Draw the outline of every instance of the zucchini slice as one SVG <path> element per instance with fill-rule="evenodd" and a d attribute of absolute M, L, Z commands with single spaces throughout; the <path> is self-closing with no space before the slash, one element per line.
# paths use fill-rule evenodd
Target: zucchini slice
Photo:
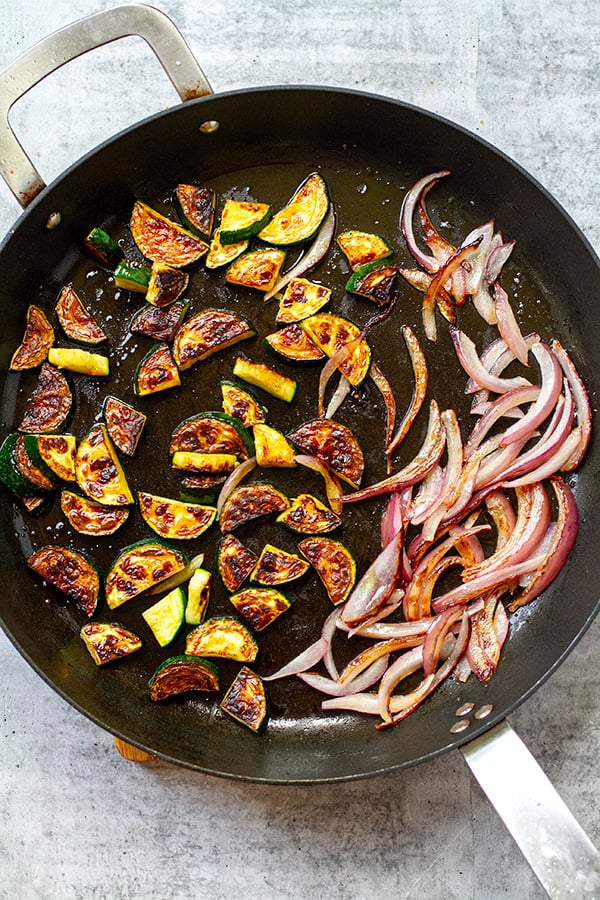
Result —
<path fill-rule="evenodd" d="M 322 223 L 329 209 L 329 197 L 325 180 L 317 173 L 312 173 L 297 189 L 287 205 L 275 215 L 266 227 L 259 232 L 258 237 L 265 242 L 277 246 L 286 246 L 305 242 L 315 235 Z"/>
<path fill-rule="evenodd" d="M 253 429 L 257 464 L 262 467 L 296 467 L 296 462 L 294 449 L 282 433 L 276 429 L 264 423 L 257 423 Z"/>
<path fill-rule="evenodd" d="M 233 374 L 248 383 L 261 388 L 270 394 L 288 403 L 292 402 L 296 392 L 297 384 L 295 380 L 279 372 L 271 366 L 265 363 L 254 362 L 243 357 L 237 357 L 233 369 Z"/>
<path fill-rule="evenodd" d="M 110 362 L 108 357 L 104 355 L 77 348 L 62 348 L 52 347 L 48 352 L 48 362 L 60 369 L 64 369 L 91 376 L 108 376 L 110 372 Z"/>
<path fill-rule="evenodd" d="M 359 341 L 354 349 L 343 359 L 339 363 L 337 368 L 347 379 L 354 388 L 360 385 L 367 375 L 371 364 L 371 351 L 366 339 L 360 337 L 360 329 L 346 318 L 329 313 L 318 313 L 301 322 L 301 328 L 308 334 L 311 339 L 330 359 L 341 349 L 354 341 Z"/>
<path fill-rule="evenodd" d="M 123 525 L 129 516 L 129 507 L 105 506 L 73 492 L 65 490 L 61 494 L 61 508 L 71 526 L 79 533 L 94 536 L 102 536 L 111 535 Z"/>
<path fill-rule="evenodd" d="M 289 436 L 290 440 L 303 452 L 316 457 L 349 484 L 354 487 L 358 487 L 362 478 L 364 467 L 364 456 L 359 444 L 352 432 L 347 426 L 327 418 L 319 418 L 305 423 Z"/>
<path fill-rule="evenodd" d="M 207 187 L 187 184 L 179 184 L 176 189 L 174 197 L 175 208 L 185 228 L 195 236 L 208 240 L 212 232 L 215 207 L 215 191 Z"/>
<path fill-rule="evenodd" d="M 249 248 L 250 240 L 245 240 L 237 243 L 226 245 L 221 242 L 220 235 L 220 229 L 217 229 L 213 235 L 205 262 L 206 269 L 215 269 L 230 265 Z"/>
<path fill-rule="evenodd" d="M 77 441 L 76 437 L 70 433 L 62 435 L 36 435 L 36 445 L 38 458 L 53 474 L 63 481 L 76 481 L 75 464 Z"/>
<path fill-rule="evenodd" d="M 181 655 L 171 657 L 159 665 L 149 682 L 150 696 L 153 701 L 160 702 L 180 694 L 190 692 L 211 692 L 218 691 L 220 674 L 217 666 L 209 661 L 195 656 Z"/>
<path fill-rule="evenodd" d="M 217 565 L 220 577 L 228 591 L 232 593 L 238 590 L 254 568 L 258 560 L 257 555 L 240 541 L 233 534 L 227 534 L 220 541 L 217 554 Z"/>
<path fill-rule="evenodd" d="M 151 271 L 151 275 L 146 294 L 146 301 L 158 308 L 167 307 L 176 301 L 186 289 L 189 283 L 189 274 L 178 269 L 159 262 L 154 262 Z"/>
<path fill-rule="evenodd" d="M 356 581 L 356 563 L 351 553 L 341 542 L 324 537 L 315 536 L 306 538 L 298 544 L 298 548 L 309 561 L 317 573 L 325 588 L 329 598 L 334 605 L 340 604 L 346 600 Z"/>
<path fill-rule="evenodd" d="M 134 316 L 129 326 L 132 333 L 144 335 L 160 342 L 170 342 L 181 325 L 190 305 L 188 301 L 177 300 L 167 307 L 158 307 L 148 304 L 140 309 Z"/>
<path fill-rule="evenodd" d="M 297 556 L 267 543 L 263 548 L 255 566 L 250 575 L 250 580 L 266 586 L 273 586 L 283 584 L 301 577 L 307 572 L 310 567 L 309 563 Z"/>
<path fill-rule="evenodd" d="M 109 395 L 106 399 L 104 406 L 104 417 L 109 436 L 119 451 L 129 456 L 134 456 L 147 416 L 115 396 Z"/>
<path fill-rule="evenodd" d="M 271 208 L 269 204 L 247 201 L 239 201 L 232 199 L 227 199 L 222 213 L 220 225 L 220 239 L 222 244 L 227 245 L 250 239 L 266 226 L 271 217 Z"/>
<path fill-rule="evenodd" d="M 205 475 L 227 475 L 233 471 L 239 463 L 235 455 L 226 453 L 219 453 L 191 451 L 177 451 L 173 454 L 172 461 L 172 466 L 176 469 L 194 473 L 201 473 Z"/>
<path fill-rule="evenodd" d="M 172 642 L 183 625 L 185 610 L 185 593 L 182 587 L 178 586 L 173 589 L 149 608 L 142 612 L 142 616 L 150 628 L 159 645 L 163 647 Z"/>
<path fill-rule="evenodd" d="M 114 281 L 117 288 L 138 293 L 146 294 L 152 274 L 152 270 L 150 266 L 133 265 L 121 260 L 116 267 L 114 273 Z"/>
<path fill-rule="evenodd" d="M 20 448 L 25 446 L 22 437 L 17 433 L 10 433 L 0 447 L 0 481 L 16 496 L 22 499 L 39 499 L 40 489 L 22 472 L 21 467 L 16 464 Z"/>
<path fill-rule="evenodd" d="M 264 339 L 266 346 L 278 355 L 285 359 L 299 364 L 315 362 L 325 359 L 326 355 L 297 323 L 293 323 L 268 335 Z"/>
<path fill-rule="evenodd" d="M 149 396 L 181 385 L 179 370 L 167 343 L 156 343 L 139 362 L 134 375 L 134 393 L 138 396 Z"/>
<path fill-rule="evenodd" d="M 27 565 L 45 580 L 66 595 L 82 613 L 91 617 L 96 610 L 99 600 L 101 589 L 100 577 L 94 564 L 76 551 L 58 546 L 48 545 L 33 553 L 27 560 Z"/>
<path fill-rule="evenodd" d="M 258 645 L 255 638 L 247 627 L 235 617 L 214 617 L 197 626 L 187 637 L 185 651 L 187 655 L 226 658 L 241 662 L 254 662 L 258 653 Z"/>
<path fill-rule="evenodd" d="M 90 499 L 109 506 L 121 506 L 133 503 L 133 498 L 115 449 L 104 424 L 98 422 L 90 430 L 80 443 L 76 452 L 75 467 L 77 484 Z"/>
<path fill-rule="evenodd" d="M 31 433 L 51 433 L 59 431 L 66 422 L 73 405 L 73 395 L 66 376 L 57 368 L 46 362 L 41 366 L 37 385 L 27 403 L 24 415 L 19 426 L 20 431 Z"/>
<path fill-rule="evenodd" d="M 228 381 L 221 381 L 222 404 L 224 413 L 240 420 L 243 425 L 247 428 L 266 421 L 267 411 L 265 407 L 260 404 L 252 394 L 234 382 Z"/>
<path fill-rule="evenodd" d="M 124 255 L 122 249 L 116 241 L 105 231 L 99 227 L 94 227 L 85 238 L 83 243 L 86 248 L 97 261 L 105 267 L 113 270 L 122 259 Z"/>
<path fill-rule="evenodd" d="M 78 342 L 94 345 L 99 344 L 107 340 L 107 335 L 98 324 L 92 314 L 84 306 L 80 298 L 71 285 L 67 285 L 62 289 L 55 306 L 56 313 L 61 326 L 67 337 Z"/>
<path fill-rule="evenodd" d="M 182 478 L 179 496 L 184 502 L 213 503 L 217 494 L 220 490 L 227 476 L 223 475 L 215 475 L 208 473 L 204 474 L 200 473 L 193 473 Z"/>
<path fill-rule="evenodd" d="M 23 370 L 36 367 L 42 364 L 47 357 L 49 349 L 53 346 L 55 336 L 53 328 L 42 309 L 32 303 L 28 308 L 26 318 L 26 329 L 21 344 L 13 354 L 10 364 L 10 370 Z"/>
<path fill-rule="evenodd" d="M 131 233 L 138 248 L 147 259 L 175 267 L 184 267 L 197 261 L 208 252 L 208 245 L 203 241 L 156 211 L 141 201 L 135 201 L 130 221 Z"/>
<path fill-rule="evenodd" d="M 289 323 L 298 322 L 316 313 L 330 301 L 331 289 L 303 278 L 292 278 L 288 284 L 281 299 L 276 319 L 280 323 Z"/>
<path fill-rule="evenodd" d="M 80 634 L 95 663 L 99 666 L 122 658 L 142 648 L 142 640 L 135 634 L 117 623 L 89 622 L 81 628 Z"/>
<path fill-rule="evenodd" d="M 54 490 L 56 483 L 52 471 L 40 460 L 37 451 L 37 435 L 19 435 L 15 443 L 12 453 L 12 457 L 15 467 L 28 482 L 33 485 L 36 493 Z"/>
<path fill-rule="evenodd" d="M 281 512 L 289 507 L 289 499 L 273 485 L 268 483 L 254 483 L 252 484 L 239 486 L 230 493 L 222 507 L 220 515 L 220 525 L 222 533 L 226 534 L 254 519 L 277 512 Z"/>
<path fill-rule="evenodd" d="M 156 586 L 185 569 L 188 563 L 187 556 L 181 551 L 159 540 L 143 540 L 123 548 L 112 563 L 106 579 L 106 597 L 109 608 L 113 609 L 145 591 Z"/>
<path fill-rule="evenodd" d="M 270 625 L 273 621 L 290 608 L 292 601 L 280 591 L 274 588 L 262 587 L 251 587 L 241 590 L 230 596 L 230 601 L 237 611 L 250 625 L 256 631 L 261 631 Z"/>
<path fill-rule="evenodd" d="M 285 258 L 285 251 L 274 248 L 262 248 L 245 253 L 236 258 L 227 270 L 225 278 L 228 283 L 261 291 L 266 293 L 274 287 L 278 280 Z"/>
<path fill-rule="evenodd" d="M 191 625 L 199 625 L 204 619 L 210 596 L 212 575 L 208 570 L 201 568 L 197 568 L 193 573 L 188 583 L 186 608 L 185 609 L 185 623 Z"/>
<path fill-rule="evenodd" d="M 358 230 L 348 230 L 339 234 L 337 238 L 338 245 L 346 257 L 351 268 L 354 271 L 369 263 L 387 258 L 393 254 L 393 248 L 386 240 L 379 235 Z"/>
<path fill-rule="evenodd" d="M 379 306 L 383 306 L 389 302 L 394 295 L 398 271 L 397 267 L 382 265 L 377 261 L 363 266 L 351 275 L 345 286 L 346 291 L 365 298 Z"/>
<path fill-rule="evenodd" d="M 232 454 L 241 462 L 254 454 L 254 442 L 250 433 L 238 419 L 220 411 L 209 411 L 197 414 L 182 421 L 175 429 L 172 434 L 169 449 L 171 455 L 178 451 Z"/>
<path fill-rule="evenodd" d="M 222 710 L 255 733 L 260 733 L 265 727 L 268 720 L 268 702 L 263 681 L 258 675 L 245 665 L 240 670 L 220 704 Z"/>
<path fill-rule="evenodd" d="M 314 496 L 304 492 L 292 500 L 290 507 L 277 517 L 277 522 L 286 526 L 296 532 L 307 534 L 323 534 L 334 530 L 342 524 L 341 518 Z"/>
<path fill-rule="evenodd" d="M 216 516 L 216 508 L 157 496 L 153 494 L 139 491 L 138 495 L 140 512 L 145 522 L 160 536 L 168 539 L 185 540 L 198 538 L 202 534 L 213 524 Z"/>
<path fill-rule="evenodd" d="M 183 370 L 219 351 L 223 350 L 240 341 L 254 337 L 256 332 L 252 325 L 242 316 L 231 311 L 209 308 L 197 314 L 182 324 L 174 336 L 173 354 L 178 367 Z"/>

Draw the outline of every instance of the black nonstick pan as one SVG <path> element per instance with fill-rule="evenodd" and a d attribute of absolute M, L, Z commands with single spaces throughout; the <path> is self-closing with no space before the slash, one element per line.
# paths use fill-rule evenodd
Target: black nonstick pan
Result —
<path fill-rule="evenodd" d="M 109 347 L 119 361 L 101 392 L 126 396 L 142 343 L 122 340 L 138 301 L 116 293 L 82 249 L 82 239 L 95 224 L 124 237 L 133 201 L 138 198 L 168 210 L 175 184 L 199 179 L 223 194 L 269 200 L 275 208 L 284 204 L 297 185 L 311 171 L 321 172 L 335 201 L 339 228 L 374 228 L 395 242 L 398 262 L 410 263 L 397 224 L 405 191 L 424 173 L 447 168 L 452 173 L 431 196 L 431 208 L 455 237 L 492 218 L 517 247 L 505 274 L 517 284 L 524 327 L 557 336 L 570 349 L 593 400 L 598 396 L 597 335 L 600 330 L 598 261 L 576 226 L 539 184 L 497 150 L 451 123 L 396 101 L 346 90 L 307 87 L 267 88 L 215 95 L 167 19 L 148 7 L 122 7 L 67 29 L 25 56 L 3 80 L 5 113 L 15 99 L 50 70 L 94 45 L 134 32 L 150 41 L 186 103 L 146 120 L 105 143 L 45 187 L 7 131 L 0 153 L 3 175 L 26 210 L 0 250 L 2 327 L 2 437 L 15 427 L 36 377 L 7 372 L 11 356 L 22 337 L 27 304 L 33 301 L 50 312 L 64 283 L 100 301 L 98 317 L 109 333 Z M 147 534 L 143 521 L 133 514 L 123 531 L 103 543 L 68 533 L 56 506 L 31 519 L 6 495 L 2 495 L 0 567 L 6 590 L 0 605 L 1 626 L 26 659 L 71 704 L 115 736 L 166 760 L 208 773 L 253 781 L 303 783 L 352 779 L 406 767 L 460 746 L 474 768 L 495 741 L 514 742 L 504 719 L 557 668 L 587 628 L 598 609 L 599 561 L 590 549 L 599 530 L 598 441 L 593 437 L 585 464 L 571 480 L 581 514 L 580 536 L 562 572 L 538 602 L 514 614 L 499 670 L 489 684 L 448 682 L 400 727 L 376 732 L 372 723 L 353 715 L 322 715 L 318 696 L 292 681 L 273 684 L 270 725 L 260 739 L 237 727 L 199 698 L 159 706 L 147 700 L 147 680 L 165 654 L 151 647 L 114 668 L 94 668 L 79 637 L 80 617 L 27 570 L 23 559 L 48 539 L 89 551 L 105 572 L 119 548 Z M 133 487 L 167 495 L 178 488 L 163 459 L 171 428 L 192 412 L 218 408 L 217 383 L 231 373 L 234 349 L 191 371 L 185 389 L 145 401 L 149 427 L 127 473 Z M 420 328 L 420 297 L 406 290 L 388 322 L 371 337 L 375 357 L 397 389 L 399 407 L 409 402 L 412 388 L 399 328 L 405 320 Z M 272 671 L 314 639 L 322 619 L 318 599 L 307 585 L 300 590 L 293 615 L 274 624 L 262 648 L 264 671 Z M 193 307 L 233 305 L 263 334 L 273 329 L 273 308 L 198 272 L 189 291 Z M 376 394 L 367 392 L 352 401 L 370 479 L 380 477 L 382 405 Z M 377 552 L 381 503 L 350 508 L 343 532 L 362 569 Z M 442 335 L 431 359 L 433 394 L 466 415 L 459 371 L 449 342 Z M 298 398 L 291 409 L 274 400 L 269 407 L 283 431 L 314 415 L 318 374 L 308 369 L 300 374 Z M 74 375 L 78 403 L 70 429 L 81 434 L 100 416 L 100 389 Z M 489 712 L 460 733 L 452 733 L 458 707 L 467 701 Z M 581 836 L 570 872 L 593 871 L 593 850 Z M 346 273 L 333 263 L 326 274 L 341 297 Z M 550 891 L 558 868 L 552 858 L 539 878 Z M 352 306 L 353 317 L 363 325 L 373 309 Z M 121 617 L 126 626 L 140 619 L 134 603 Z M 419 446 L 422 430 L 407 443 L 406 458 Z M 258 359 L 265 352 L 258 340 L 245 350 Z M 212 555 L 215 539 L 208 538 L 196 549 Z"/>

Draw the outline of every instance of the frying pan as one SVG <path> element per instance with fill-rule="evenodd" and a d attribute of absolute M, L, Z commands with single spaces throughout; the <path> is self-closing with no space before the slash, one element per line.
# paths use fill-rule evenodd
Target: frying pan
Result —
<path fill-rule="evenodd" d="M 127 130 L 76 163 L 47 189 L 6 125 L 0 143 L 0 165 L 4 178 L 26 210 L 0 249 L 3 275 L 0 294 L 3 311 L 2 373 L 22 335 L 27 301 L 52 309 L 60 286 L 70 280 L 83 292 L 91 283 L 111 305 L 110 345 L 117 345 L 135 305 L 112 297 L 81 251 L 81 238 L 97 223 L 116 234 L 127 220 L 134 197 L 163 203 L 177 182 L 200 178 L 220 190 L 268 197 L 275 207 L 285 202 L 302 176 L 317 168 L 324 173 L 336 203 L 339 227 L 369 227 L 377 217 L 379 230 L 392 236 L 402 255 L 397 219 L 403 193 L 422 173 L 448 167 L 453 175 L 432 197 L 433 212 L 449 219 L 455 237 L 491 217 L 518 245 L 507 276 L 519 282 L 525 322 L 557 336 L 570 348 L 593 399 L 598 393 L 595 338 L 600 324 L 595 298 L 600 284 L 598 261 L 578 229 L 539 184 L 494 148 L 449 122 L 400 102 L 351 91 L 316 88 L 268 88 L 210 96 L 210 87 L 176 30 L 163 15 L 145 6 L 123 7 L 74 24 L 24 55 L 2 77 L 4 119 L 13 101 L 47 73 L 87 49 L 125 35 L 140 34 L 152 46 L 185 103 Z M 523 794 L 540 778 L 544 792 L 551 790 L 534 763 L 507 754 L 527 754 L 504 718 L 550 676 L 586 630 L 597 611 L 598 560 L 587 551 L 598 531 L 598 442 L 594 439 L 584 466 L 573 482 L 582 518 L 580 536 L 564 570 L 540 602 L 515 615 L 499 671 L 488 685 L 448 683 L 399 728 L 377 733 L 370 722 L 348 715 L 323 718 L 316 698 L 293 683 L 273 686 L 273 714 L 268 730 L 259 740 L 204 708 L 198 699 L 157 707 L 147 702 L 146 681 L 161 657 L 151 646 L 144 656 L 107 671 L 92 668 L 77 633 L 82 622 L 27 571 L 22 559 L 50 533 L 58 535 L 56 509 L 31 521 L 5 496 L 0 507 L 1 573 L 12 590 L 0 607 L 2 627 L 24 657 L 65 699 L 115 736 L 169 761 L 214 774 L 256 781 L 294 783 L 333 781 L 368 776 L 411 765 L 460 747 L 484 788 L 493 794 L 500 764 L 523 774 Z M 593 892 L 599 870 L 595 852 L 561 803 L 549 794 L 523 808 L 521 790 L 499 790 L 494 800 L 511 828 L 525 823 L 529 833 L 516 838 L 550 894 L 576 885 Z M 184 394 L 148 402 L 150 439 L 129 471 L 133 488 L 175 490 L 158 452 L 174 425 L 191 412 L 215 407 L 214 385 L 231 364 L 232 355 L 210 360 Z M 262 650 L 265 670 L 274 668 L 311 640 L 323 609 L 305 589 L 295 616 L 274 625 Z M 418 324 L 419 298 L 407 294 L 396 322 L 373 334 L 374 355 L 398 388 L 399 406 L 410 397 L 397 329 L 404 319 Z M 272 311 L 199 276 L 193 287 L 193 308 L 234 302 L 264 332 L 272 329 Z M 362 512 L 351 510 L 344 532 L 363 566 L 375 554 L 380 509 L 376 504 Z M 448 343 L 441 338 L 432 361 L 432 394 L 460 408 L 459 375 Z M 2 375 L 2 419 L 6 430 L 13 427 L 33 382 L 30 376 Z M 306 371 L 294 413 L 272 404 L 283 429 L 314 414 L 315 373 Z M 73 431 L 81 434 L 98 415 L 99 394 L 80 379 Z M 377 478 L 377 446 L 366 423 L 377 418 L 376 397 L 356 400 L 368 406 L 361 433 L 370 477 Z M 465 700 L 492 711 L 459 734 L 450 733 L 457 709 Z M 130 381 L 137 348 L 127 344 L 110 390 L 123 394 Z M 101 545 L 66 536 L 67 543 L 89 549 L 105 569 L 119 547 L 113 542 Z M 120 546 L 144 533 L 140 521 L 132 520 Z M 124 624 L 139 622 L 139 607 L 122 612 Z M 339 288 L 343 275 L 333 267 L 327 274 Z M 353 317 L 366 319 L 369 311 L 353 309 Z M 470 334 L 481 326 L 466 319 Z M 490 784 L 490 758 L 495 772 Z"/>

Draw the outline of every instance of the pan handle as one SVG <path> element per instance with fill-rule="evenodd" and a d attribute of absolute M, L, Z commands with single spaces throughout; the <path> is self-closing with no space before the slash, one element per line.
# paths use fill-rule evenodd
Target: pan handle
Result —
<path fill-rule="evenodd" d="M 212 88 L 181 34 L 172 21 L 162 11 L 146 5 L 134 4 L 117 7 L 86 17 L 48 36 L 22 55 L 0 74 L 0 173 L 22 207 L 26 207 L 46 186 L 9 125 L 9 113 L 13 104 L 32 87 L 64 64 L 95 48 L 124 37 L 139 36 L 146 41 L 157 57 L 183 102 L 213 93 Z"/>
<path fill-rule="evenodd" d="M 592 900 L 600 895 L 600 855 L 559 795 L 529 750 L 507 722 L 503 721 L 485 733 L 459 748 L 476 779 L 502 819 L 551 900 Z"/>

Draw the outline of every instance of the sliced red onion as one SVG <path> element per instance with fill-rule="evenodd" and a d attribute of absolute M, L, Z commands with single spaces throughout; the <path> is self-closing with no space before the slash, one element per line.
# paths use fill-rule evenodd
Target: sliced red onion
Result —
<path fill-rule="evenodd" d="M 295 675 L 315 667 L 322 659 L 327 649 L 327 642 L 325 638 L 321 637 L 273 674 L 266 676 L 261 676 L 264 681 L 271 681 Z"/>
<path fill-rule="evenodd" d="M 362 620 L 358 626 L 351 628 L 345 623 L 338 619 L 338 629 L 347 631 L 349 638 L 360 633 L 363 628 L 367 628 L 387 618 L 391 615 L 401 606 L 404 595 L 403 588 L 398 587 L 393 590 L 384 606 L 380 608 L 377 612 Z M 404 578 L 403 572 L 400 579 Z"/>
<path fill-rule="evenodd" d="M 464 604 L 480 596 L 487 591 L 505 584 L 509 584 L 523 575 L 528 575 L 544 563 L 545 558 L 544 554 L 538 554 L 516 564 L 508 565 L 484 574 L 452 589 L 441 596 L 433 600 L 432 605 L 434 612 L 438 613 L 459 604 Z"/>
<path fill-rule="evenodd" d="M 522 404 L 535 402 L 539 397 L 542 389 L 534 384 L 511 390 L 499 396 L 490 406 L 486 413 L 477 421 L 464 445 L 464 454 L 466 460 L 474 453 L 497 420 L 504 417 L 509 410 Z M 535 426 L 531 430 L 532 434 L 536 426 Z"/>
<path fill-rule="evenodd" d="M 388 470 L 391 474 L 391 456 L 388 451 L 391 444 L 395 425 L 396 413 L 396 402 L 394 393 L 388 380 L 376 362 L 372 362 L 370 367 L 369 374 L 373 382 L 379 391 L 384 401 L 386 413 L 385 451 L 388 458 Z"/>
<path fill-rule="evenodd" d="M 342 513 L 341 499 L 343 492 L 339 478 L 317 458 L 309 454 L 297 454 L 294 458 L 296 463 L 319 473 L 324 479 L 327 498 L 332 511 L 338 515 Z"/>
<path fill-rule="evenodd" d="M 429 192 L 439 179 L 429 182 L 421 192 L 418 204 L 418 213 L 421 226 L 425 240 L 433 255 L 439 264 L 444 264 L 447 260 L 456 250 L 453 244 L 444 238 L 434 226 L 429 215 L 426 205 L 426 198 Z"/>
<path fill-rule="evenodd" d="M 417 181 L 407 193 L 404 198 L 400 216 L 400 225 L 409 250 L 418 263 L 428 272 L 436 272 L 440 266 L 434 257 L 424 253 L 419 247 L 416 241 L 413 228 L 413 221 L 415 210 L 424 190 L 428 189 L 444 177 L 451 173 L 447 170 L 442 170 L 425 176 Z"/>
<path fill-rule="evenodd" d="M 480 316 L 488 325 L 496 325 L 496 316 L 492 297 L 486 284 L 482 284 L 477 292 L 473 295 L 472 300 L 474 306 Z"/>
<path fill-rule="evenodd" d="M 494 285 L 494 305 L 499 331 L 506 344 L 520 362 L 524 365 L 528 365 L 528 346 L 522 334 L 512 308 L 507 293 L 497 281 Z"/>
<path fill-rule="evenodd" d="M 321 634 L 321 638 L 326 641 L 327 648 L 323 658 L 323 663 L 327 672 L 332 679 L 338 680 L 338 671 L 333 657 L 332 648 L 332 642 L 341 613 L 341 608 L 339 607 L 332 611 L 326 619 L 323 626 Z"/>
<path fill-rule="evenodd" d="M 445 469 L 438 464 L 426 476 L 421 483 L 419 490 L 410 508 L 409 517 L 411 524 L 418 525 L 422 524 L 430 513 L 437 507 L 444 495 L 447 477 Z"/>
<path fill-rule="evenodd" d="M 428 370 L 425 356 L 413 331 L 408 325 L 404 325 L 401 330 L 409 353 L 415 384 L 411 403 L 396 433 L 389 443 L 386 451 L 389 455 L 397 448 L 408 432 L 413 422 L 421 408 L 425 398 L 428 382 Z"/>
<path fill-rule="evenodd" d="M 467 650 L 467 656 L 471 669 L 480 682 L 488 681 L 496 670 L 499 660 L 503 641 L 499 639 L 498 630 L 503 631 L 505 639 L 508 628 L 508 620 L 502 603 L 500 599 L 501 591 L 492 591 L 485 599 L 483 609 L 471 617 L 471 632 Z"/>
<path fill-rule="evenodd" d="M 466 293 L 473 295 L 479 291 L 484 277 L 485 268 L 493 237 L 493 222 L 489 222 L 473 230 L 466 236 L 461 245 L 463 247 L 476 241 L 479 240 L 479 251 L 469 262 L 469 270 L 466 274 Z"/>
<path fill-rule="evenodd" d="M 349 381 L 344 375 L 340 375 L 338 385 L 328 404 L 327 408 L 324 413 L 325 418 L 333 418 L 341 405 L 350 392 L 352 387 Z M 321 408 L 319 408 L 319 416 L 323 415 Z M 319 399 L 319 403 L 321 403 L 321 396 Z"/>
<path fill-rule="evenodd" d="M 423 644 L 423 639 L 421 635 L 407 635 L 397 638 L 375 642 L 355 656 L 346 666 L 340 674 L 339 681 L 342 685 L 349 684 L 375 661 L 384 656 L 388 658 L 390 654 L 405 650 Z"/>
<path fill-rule="evenodd" d="M 424 675 L 430 675 L 434 673 L 438 666 L 441 650 L 445 639 L 450 629 L 454 623 L 463 617 L 464 611 L 462 607 L 454 607 L 434 617 L 425 637 L 422 650 L 423 656 L 423 669 Z"/>
<path fill-rule="evenodd" d="M 489 285 L 494 283 L 498 278 L 504 265 L 510 256 L 515 245 L 515 241 L 511 241 L 506 243 L 501 243 L 497 246 L 491 248 L 486 261 L 484 276 Z"/>
<path fill-rule="evenodd" d="M 422 306 L 424 330 L 430 341 L 437 341 L 437 328 L 435 318 L 435 311 L 438 293 L 461 265 L 477 253 L 480 243 L 479 239 L 472 243 L 467 245 L 458 250 L 434 276 L 424 296 Z"/>
<path fill-rule="evenodd" d="M 315 239 L 308 250 L 292 268 L 282 276 L 271 290 L 265 294 L 264 301 L 268 300 L 284 289 L 293 278 L 299 277 L 318 264 L 325 256 L 331 244 L 335 231 L 336 218 L 334 205 L 330 202 L 329 209 Z"/>
<path fill-rule="evenodd" d="M 489 492 L 485 498 L 485 503 L 487 510 L 495 525 L 497 534 L 496 543 L 496 551 L 500 551 L 507 542 L 514 529 L 516 522 L 516 515 L 512 505 L 506 493 L 501 489 L 496 489 Z"/>
<path fill-rule="evenodd" d="M 502 446 L 532 435 L 535 430 L 548 416 L 552 412 L 560 394 L 562 385 L 562 373 L 555 354 L 541 341 L 532 346 L 531 351 L 539 365 L 541 374 L 541 386 L 539 396 L 526 413 L 524 417 L 509 427 L 505 432 L 501 441 Z"/>
<path fill-rule="evenodd" d="M 394 690 L 401 681 L 422 667 L 423 657 L 423 650 L 422 645 L 404 653 L 391 664 L 381 679 L 378 692 L 378 712 L 382 719 L 387 722 L 391 721 L 390 708 L 391 696 Z M 395 698 L 398 712 L 406 705 L 410 706 L 416 698 L 411 694 Z M 419 693 L 423 690 L 421 682 L 417 689 Z"/>
<path fill-rule="evenodd" d="M 232 471 L 223 484 L 218 496 L 216 506 L 218 514 L 220 515 L 223 505 L 231 493 L 246 476 L 251 471 L 257 466 L 257 462 L 256 457 L 251 457 L 245 460 Z"/>
<path fill-rule="evenodd" d="M 401 493 L 392 493 L 388 500 L 381 521 L 381 538 L 382 550 L 387 546 L 398 532 L 402 530 L 404 526 L 403 507 L 402 497 Z"/>
<path fill-rule="evenodd" d="M 408 635 L 415 637 L 419 636 L 423 638 L 430 624 L 430 619 L 422 619 L 417 621 L 387 622 L 381 621 L 373 623 L 366 623 L 353 631 L 358 636 L 377 640 L 386 640 L 404 637 Z"/>
<path fill-rule="evenodd" d="M 551 347 L 568 381 L 574 396 L 576 407 L 577 422 L 581 429 L 581 436 L 579 444 L 571 457 L 562 467 L 566 470 L 571 471 L 578 467 L 586 453 L 591 436 L 592 426 L 592 414 L 589 396 L 585 386 L 569 354 L 558 340 L 551 341 Z"/>
<path fill-rule="evenodd" d="M 403 538 L 402 532 L 397 534 L 381 553 L 374 560 L 358 582 L 350 594 L 341 612 L 341 620 L 352 626 L 356 626 L 369 616 L 375 613 L 384 606 L 398 582 L 401 571 L 401 549 Z"/>
<path fill-rule="evenodd" d="M 333 697 L 342 697 L 365 691 L 380 680 L 387 668 L 389 659 L 386 655 L 374 662 L 351 682 L 344 684 L 313 672 L 306 672 L 298 673 L 298 677 L 309 686 Z"/>
<path fill-rule="evenodd" d="M 481 361 L 474 342 L 462 331 L 454 326 L 449 326 L 449 330 L 459 362 L 478 389 L 483 388 L 498 393 L 505 393 L 518 387 L 531 385 L 528 380 L 520 376 L 512 378 L 502 378 L 491 375 Z"/>
<path fill-rule="evenodd" d="M 577 426 L 568 436 L 563 443 L 544 463 L 518 478 L 503 480 L 503 487 L 516 488 L 532 484 L 550 477 L 564 468 L 568 461 L 573 455 L 581 443 L 581 427 Z"/>

